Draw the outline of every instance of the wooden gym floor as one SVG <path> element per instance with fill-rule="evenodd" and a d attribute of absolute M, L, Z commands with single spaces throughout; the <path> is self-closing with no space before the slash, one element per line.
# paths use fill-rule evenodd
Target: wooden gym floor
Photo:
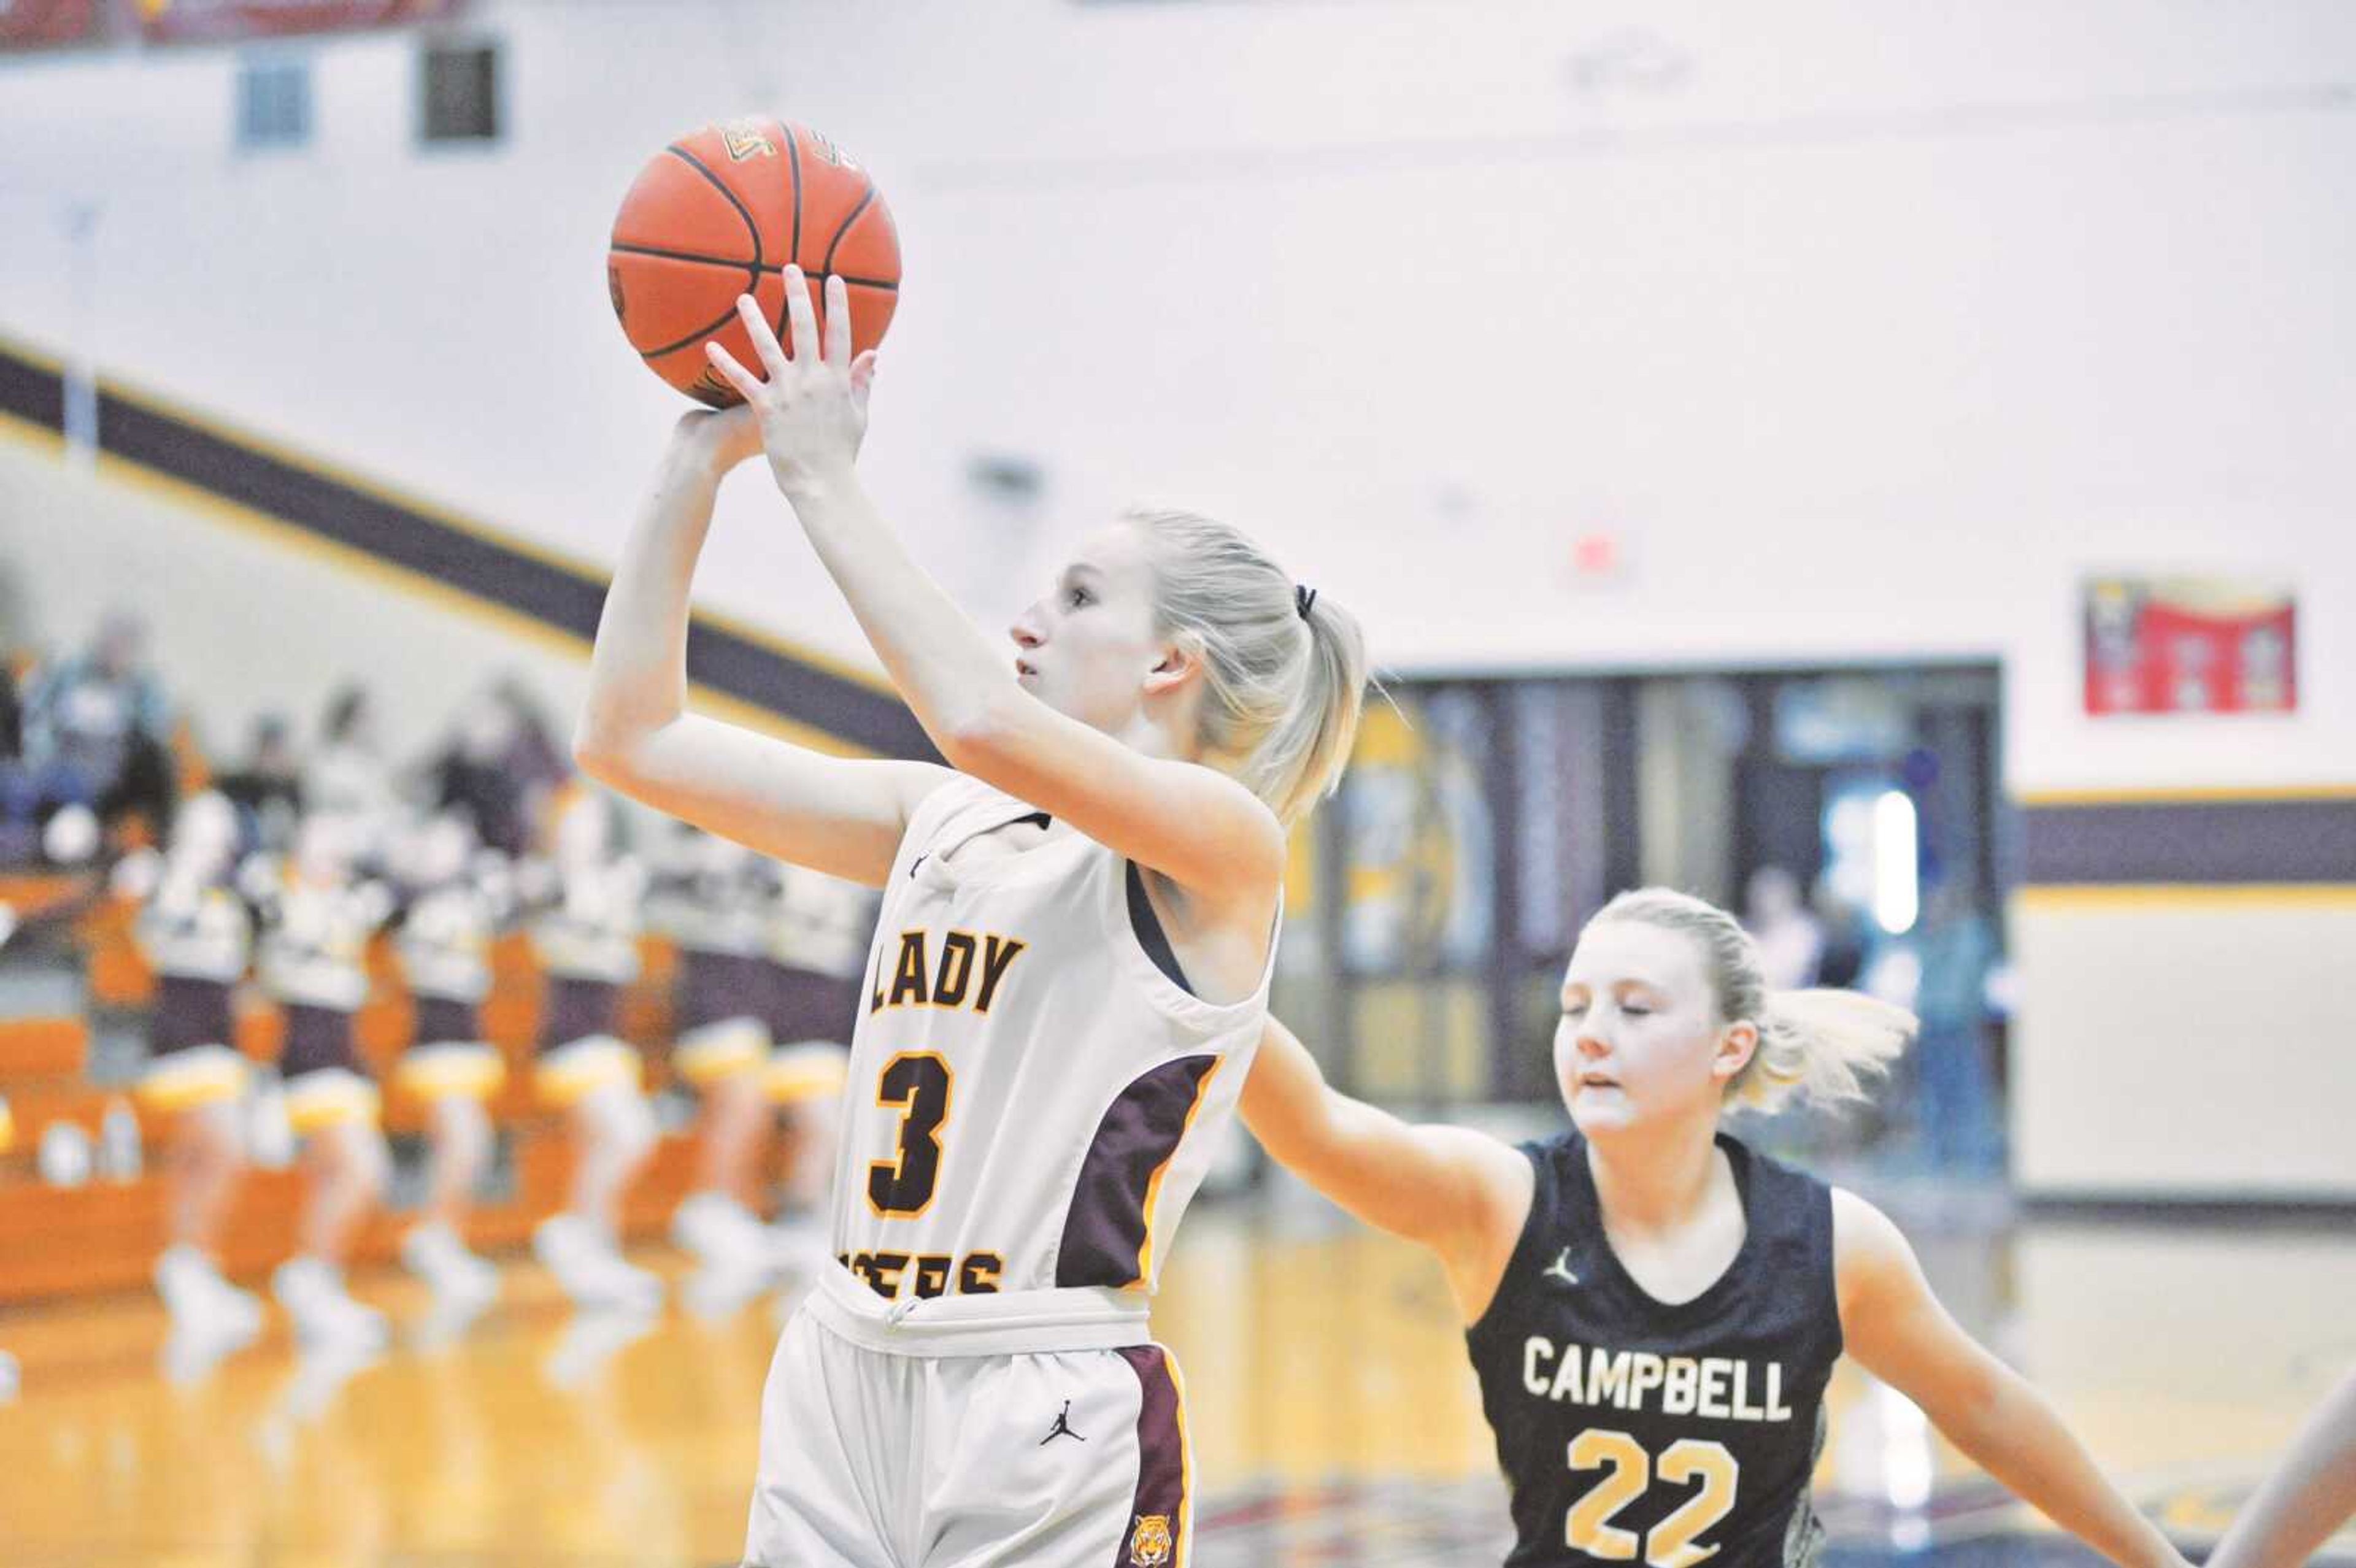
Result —
<path fill-rule="evenodd" d="M 755 1453 L 758 1402 L 781 1304 L 766 1296 L 708 1317 L 680 1305 L 639 1323 L 578 1318 L 535 1264 L 509 1253 L 500 1304 L 440 1343 L 419 1336 L 424 1293 L 391 1269 L 363 1269 L 355 1288 L 402 1321 L 401 1343 L 370 1366 L 332 1366 L 296 1356 L 278 1319 L 261 1342 L 208 1369 L 169 1360 L 161 1309 L 143 1292 L 0 1313 L 0 1343 L 22 1361 L 22 1392 L 0 1411 L 0 1559 L 15 1568 L 328 1568 L 734 1564 Z M 1286 1192 L 1199 1209 L 1172 1264 L 1156 1327 L 1184 1360 L 1199 1481 L 1198 1563 L 1218 1565 L 1484 1563 L 1501 1557 L 1502 1494 L 1440 1276 L 1412 1248 L 1334 1223 L 1311 1201 Z M 2213 1225 L 1943 1218 L 1934 1200 L 1908 1219 L 1934 1280 L 1959 1317 L 2045 1388 L 2114 1474 L 2195 1552 L 2210 1541 L 2306 1410 L 2356 1356 L 2356 1239 L 2343 1223 Z M 2093 1559 L 2039 1527 L 1946 1452 L 1907 1407 L 1844 1366 L 1818 1494 L 1846 1564 L 2083 1563 Z M 687 1273 L 679 1255 L 649 1246 L 637 1255 L 677 1280 Z M 2356 1562 L 2356 1538 L 2342 1536 L 2335 1561 Z"/>

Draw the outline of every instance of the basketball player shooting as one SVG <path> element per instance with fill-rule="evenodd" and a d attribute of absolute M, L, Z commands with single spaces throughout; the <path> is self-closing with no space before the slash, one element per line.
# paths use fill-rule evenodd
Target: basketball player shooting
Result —
<path fill-rule="evenodd" d="M 885 890 L 854 1032 L 830 1238 L 837 1259 L 781 1338 L 769 1378 L 745 1559 L 750 1564 L 1183 1563 L 1190 1559 L 1192 1503 L 1178 1371 L 1146 1321 L 1155 1279 L 1259 1040 L 1279 924 L 1286 826 L 1331 789 L 1348 754 L 1365 677 L 1357 627 L 1228 526 L 1183 513 L 1133 515 L 1093 535 L 997 647 L 939 591 L 862 488 L 855 466 L 875 368 L 872 352 L 853 356 L 845 285 L 826 280 L 824 333 L 800 270 L 787 269 L 791 357 L 749 298 L 739 303 L 756 368 L 713 347 L 711 365 L 745 406 L 681 419 L 608 592 L 575 747 L 581 764 L 617 790 L 768 854 Z M 775 479 L 894 682 L 948 763 L 831 758 L 685 710 L 689 587 L 723 475 L 764 450 Z"/>

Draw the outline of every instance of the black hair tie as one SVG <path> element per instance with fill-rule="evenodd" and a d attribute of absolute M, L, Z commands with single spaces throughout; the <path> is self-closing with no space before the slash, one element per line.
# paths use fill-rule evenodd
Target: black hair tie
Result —
<path fill-rule="evenodd" d="M 1295 598 L 1297 613 L 1305 623 L 1310 617 L 1311 612 L 1317 596 L 1317 591 L 1310 586 L 1296 584 Z"/>

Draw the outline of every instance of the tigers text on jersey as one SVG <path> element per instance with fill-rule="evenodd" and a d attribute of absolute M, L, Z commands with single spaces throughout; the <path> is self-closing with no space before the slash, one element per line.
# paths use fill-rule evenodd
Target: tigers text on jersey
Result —
<path fill-rule="evenodd" d="M 1664 1568 L 1690 1568 L 1707 1559 L 1726 1568 L 1798 1568 L 1817 1563 L 1825 1538 L 1809 1495 L 1809 1477 L 1824 1437 L 1824 1390 L 1841 1350 L 1829 1189 L 1720 1135 L 1742 1200 L 1746 1233 L 1733 1262 L 1699 1296 L 1671 1306 L 1651 1298 L 1621 1264 L 1607 1240 L 1583 1136 L 1575 1131 L 1525 1147 L 1536 1174 L 1531 1212 L 1493 1302 L 1467 1339 L 1510 1492 L 1517 1541 L 1507 1562 L 1513 1568 L 1640 1561 Z"/>
<path fill-rule="evenodd" d="M 1088 1286 L 1151 1290 L 1171 1237 L 1210 1163 L 1214 1136 L 1232 1115 L 1265 1019 L 1268 973 L 1251 997 L 1221 1006 L 1193 997 L 1149 957 L 1130 912 L 1127 861 L 1086 836 L 1066 833 L 1022 852 L 962 863 L 944 859 L 970 839 L 1037 814 L 1017 799 L 963 777 L 937 788 L 914 815 L 885 886 L 853 1039 L 836 1186 L 835 1251 L 877 1294 L 890 1298 Z"/>

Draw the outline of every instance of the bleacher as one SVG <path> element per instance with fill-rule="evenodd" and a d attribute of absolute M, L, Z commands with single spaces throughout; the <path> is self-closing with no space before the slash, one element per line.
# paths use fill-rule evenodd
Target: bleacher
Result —
<path fill-rule="evenodd" d="M 133 904 L 102 899 L 74 921 L 87 1004 L 85 1015 L 0 1017 L 0 1091 L 15 1115 L 16 1147 L 0 1158 L 0 1305 L 146 1286 L 155 1260 L 166 1243 L 165 1179 L 156 1162 L 167 1116 L 141 1109 L 129 1083 L 92 1080 L 93 1019 L 123 1019 L 134 1028 L 154 988 L 154 976 L 131 936 Z M 511 932 L 493 950 L 493 989 L 482 1010 L 485 1033 L 507 1063 L 507 1079 L 487 1107 L 507 1151 L 496 1189 L 472 1210 L 466 1238 L 479 1252 L 521 1247 L 534 1225 L 561 1208 L 571 1158 L 561 1119 L 535 1098 L 530 1072 L 543 983 L 526 938 Z M 299 1167 L 250 1168 L 241 1181 L 224 1232 L 221 1264 L 230 1276 L 253 1280 L 293 1253 L 304 1185 Z M 355 1020 L 360 1053 L 382 1088 L 385 1128 L 396 1137 L 423 1131 L 426 1107 L 401 1091 L 390 1069 L 411 1040 L 413 1012 L 384 935 L 371 948 L 372 997 Z M 43 1131 L 59 1121 L 75 1124 L 96 1144 L 109 1105 L 132 1105 L 146 1156 L 141 1175 L 123 1181 L 98 1175 L 80 1186 L 52 1186 L 37 1173 Z M 623 997 L 622 1033 L 643 1051 L 651 1091 L 669 1083 L 669 995 L 676 952 L 666 936 L 642 937 L 642 974 Z M 691 1181 L 691 1139 L 668 1134 L 623 1199 L 622 1229 L 630 1239 L 659 1235 Z M 249 991 L 238 1014 L 236 1047 L 256 1063 L 275 1061 L 284 1024 L 278 1008 Z M 84 894 L 86 877 L 42 875 L 0 879 L 0 899 L 27 914 Z M 356 1265 L 391 1262 L 407 1213 L 387 1208 L 372 1215 L 353 1249 Z"/>

